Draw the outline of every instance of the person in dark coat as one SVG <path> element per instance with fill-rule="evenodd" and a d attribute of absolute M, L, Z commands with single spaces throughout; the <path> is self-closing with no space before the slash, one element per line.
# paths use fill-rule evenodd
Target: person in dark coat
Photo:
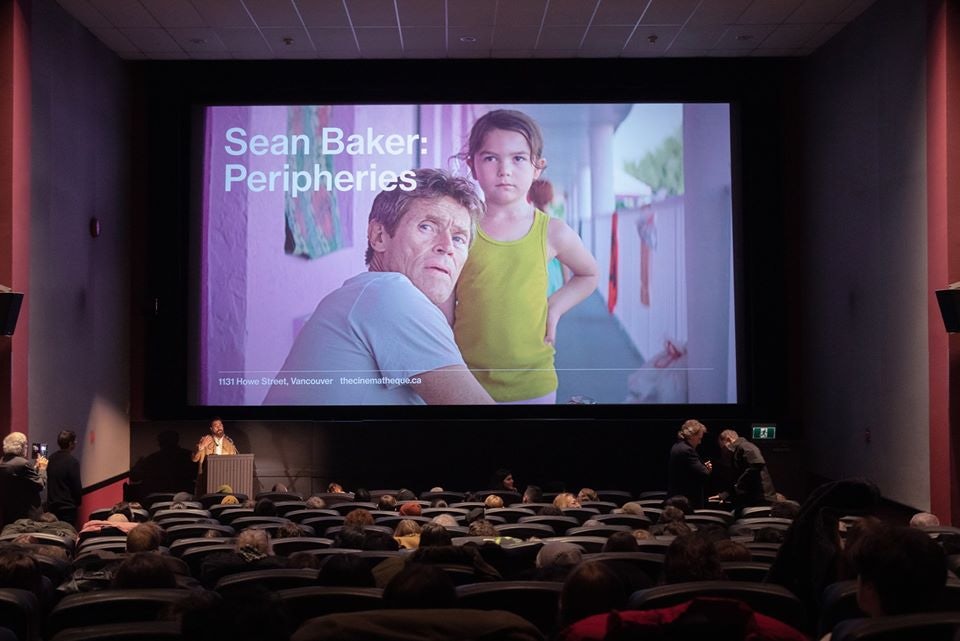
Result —
<path fill-rule="evenodd" d="M 34 462 L 28 460 L 28 440 L 23 432 L 11 432 L 2 440 L 3 455 L 0 461 L 0 524 L 13 522 L 23 518 L 35 518 L 40 514 L 41 496 L 46 480 L 45 474 L 47 459 L 41 456 Z"/>
<path fill-rule="evenodd" d="M 694 509 L 701 508 L 704 502 L 704 487 L 708 481 L 713 468 L 710 461 L 702 462 L 696 451 L 708 429 L 699 421 L 689 420 L 684 422 L 677 434 L 678 440 L 671 449 L 669 463 L 667 497 L 679 495 L 686 496 Z"/>
<path fill-rule="evenodd" d="M 776 491 L 762 454 L 755 444 L 738 435 L 736 431 L 729 429 L 722 431 L 718 438 L 719 445 L 730 452 L 733 482 L 729 490 L 720 493 L 713 498 L 731 502 L 738 508 L 752 506 L 765 505 L 776 501 Z"/>
<path fill-rule="evenodd" d="M 64 430 L 59 433 L 57 441 L 60 449 L 50 457 L 47 469 L 47 481 L 48 485 L 47 510 L 57 516 L 59 520 L 76 525 L 77 511 L 81 503 L 82 487 L 79 462 L 72 454 L 76 447 L 77 441 L 76 433 L 69 430 Z"/>

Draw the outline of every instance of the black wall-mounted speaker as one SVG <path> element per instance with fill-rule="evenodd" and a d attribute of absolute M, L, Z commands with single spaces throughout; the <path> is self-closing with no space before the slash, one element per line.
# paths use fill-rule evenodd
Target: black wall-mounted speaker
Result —
<path fill-rule="evenodd" d="M 24 294 L 15 292 L 0 292 L 0 335 L 9 336 L 13 335 L 17 322 Z"/>

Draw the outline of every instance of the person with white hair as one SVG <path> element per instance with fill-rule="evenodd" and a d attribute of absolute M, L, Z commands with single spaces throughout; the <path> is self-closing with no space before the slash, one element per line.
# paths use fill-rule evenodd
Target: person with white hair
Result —
<path fill-rule="evenodd" d="M 13 522 L 22 518 L 33 518 L 40 514 L 41 494 L 45 486 L 46 478 L 45 474 L 47 459 L 41 455 L 34 461 L 29 460 L 27 436 L 21 432 L 12 432 L 2 440 L 3 455 L 0 461 L 0 525 Z"/>

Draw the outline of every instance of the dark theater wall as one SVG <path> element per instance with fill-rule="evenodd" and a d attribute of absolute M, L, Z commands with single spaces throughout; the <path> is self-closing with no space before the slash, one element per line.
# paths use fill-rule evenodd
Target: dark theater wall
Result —
<path fill-rule="evenodd" d="M 83 482 L 89 485 L 127 470 L 130 347 L 130 200 L 131 166 L 128 66 L 52 0 L 34 0 L 31 15 L 32 155 L 30 270 L 30 324 L 29 407 L 31 440 L 48 442 L 51 452 L 56 450 L 56 436 L 61 429 L 73 429 L 80 436 L 78 450 L 83 466 Z M 99 220 L 100 237 L 90 235 L 90 220 Z"/>
<path fill-rule="evenodd" d="M 803 158 L 801 200 L 804 299 L 798 307 L 805 345 L 804 364 L 807 389 L 804 418 L 813 471 L 829 479 L 863 475 L 876 481 L 886 497 L 921 509 L 930 506 L 930 384 L 928 368 L 928 311 L 927 252 L 926 81 L 927 11 L 925 3 L 880 0 L 808 61 L 804 97 L 805 122 L 799 155 Z"/>

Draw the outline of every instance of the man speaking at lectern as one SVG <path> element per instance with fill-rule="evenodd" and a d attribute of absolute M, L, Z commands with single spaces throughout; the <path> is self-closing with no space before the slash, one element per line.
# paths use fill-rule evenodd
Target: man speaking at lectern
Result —
<path fill-rule="evenodd" d="M 239 452 L 231 439 L 225 434 L 223 422 L 219 417 L 215 417 L 211 422 L 209 429 L 210 434 L 206 435 L 200 439 L 193 454 L 192 460 L 197 463 L 202 467 L 204 459 L 210 455 L 237 455 Z"/>

